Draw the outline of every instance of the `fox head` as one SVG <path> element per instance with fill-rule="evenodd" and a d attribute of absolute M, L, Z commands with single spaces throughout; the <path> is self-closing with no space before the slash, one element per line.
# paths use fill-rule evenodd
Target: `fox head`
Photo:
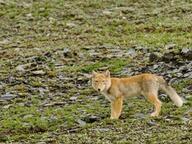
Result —
<path fill-rule="evenodd" d="M 106 90 L 108 90 L 111 85 L 110 73 L 107 69 L 107 71 L 103 73 L 98 73 L 94 71 L 92 73 L 92 87 L 96 90 L 100 92 L 102 92 Z"/>

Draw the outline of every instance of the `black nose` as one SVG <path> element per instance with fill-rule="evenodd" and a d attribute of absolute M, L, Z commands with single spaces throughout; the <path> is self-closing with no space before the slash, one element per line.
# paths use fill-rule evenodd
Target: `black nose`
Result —
<path fill-rule="evenodd" d="M 101 91 L 100 87 L 98 90 L 99 91 Z"/>

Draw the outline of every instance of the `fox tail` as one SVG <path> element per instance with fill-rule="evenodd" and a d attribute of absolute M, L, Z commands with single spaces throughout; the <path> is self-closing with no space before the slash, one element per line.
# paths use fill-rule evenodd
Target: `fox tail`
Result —
<path fill-rule="evenodd" d="M 183 101 L 181 97 L 177 94 L 174 88 L 173 88 L 169 85 L 167 83 L 163 78 L 164 77 L 158 76 L 158 80 L 160 85 L 160 89 L 164 91 L 170 98 L 174 103 L 176 106 L 181 107 L 183 105 Z"/>

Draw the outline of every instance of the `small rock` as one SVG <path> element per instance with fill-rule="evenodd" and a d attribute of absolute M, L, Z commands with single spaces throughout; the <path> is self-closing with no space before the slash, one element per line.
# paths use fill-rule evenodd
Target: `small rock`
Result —
<path fill-rule="evenodd" d="M 185 112 L 185 116 L 186 115 L 192 116 L 192 108 L 191 108 Z"/>
<path fill-rule="evenodd" d="M 0 0 L 0 4 L 5 5 L 6 3 L 6 1 L 4 0 Z"/>
<path fill-rule="evenodd" d="M 169 80 L 168 84 L 171 85 L 177 81 L 179 79 L 175 78 L 173 78 Z"/>
<path fill-rule="evenodd" d="M 31 127 L 31 124 L 26 122 L 24 122 L 21 124 L 25 127 Z"/>
<path fill-rule="evenodd" d="M 32 74 L 39 75 L 44 75 L 46 73 L 42 70 L 37 70 L 39 71 L 33 71 Z"/>
<path fill-rule="evenodd" d="M 132 48 L 128 50 L 127 53 L 129 56 L 134 57 L 138 54 L 136 53 L 135 49 Z"/>
<path fill-rule="evenodd" d="M 174 61 L 176 60 L 175 55 L 175 53 L 171 52 L 167 53 L 165 53 L 162 58 L 162 62 L 163 61 L 167 62 Z"/>
<path fill-rule="evenodd" d="M 0 99 L 7 100 L 11 100 L 15 98 L 16 96 L 16 95 L 8 93 L 5 94 L 0 97 Z"/>
<path fill-rule="evenodd" d="M 42 142 L 37 142 L 37 144 L 48 144 L 46 142 L 40 141 Z"/>
<path fill-rule="evenodd" d="M 51 52 L 48 52 L 44 53 L 44 57 L 45 56 L 49 58 L 53 55 L 52 54 Z"/>
<path fill-rule="evenodd" d="M 187 123 L 190 119 L 186 117 L 182 117 L 181 120 L 185 123 Z"/>
<path fill-rule="evenodd" d="M 17 71 L 24 72 L 25 70 L 23 66 L 24 65 L 18 65 L 16 68 Z"/>
<path fill-rule="evenodd" d="M 70 53 L 70 49 L 68 48 L 64 48 L 63 51 L 64 54 L 68 53 L 69 51 Z"/>
<path fill-rule="evenodd" d="M 160 66 L 156 64 L 154 66 L 153 64 L 153 69 L 156 69 Z"/>
<path fill-rule="evenodd" d="M 68 48 L 64 48 L 63 51 L 63 56 L 66 57 L 72 57 L 72 51 Z"/>
<path fill-rule="evenodd" d="M 165 49 L 172 49 L 177 45 L 175 44 L 169 44 L 165 46 Z"/>
<path fill-rule="evenodd" d="M 71 23 L 67 23 L 66 26 L 70 27 L 70 28 L 78 26 L 74 23 L 70 22 Z"/>
<path fill-rule="evenodd" d="M 104 10 L 103 13 L 105 15 L 111 15 L 113 13 L 107 10 Z"/>
<path fill-rule="evenodd" d="M 27 13 L 29 14 L 26 14 L 27 17 L 32 17 L 32 13 Z"/>
<path fill-rule="evenodd" d="M 109 128 L 96 128 L 92 130 L 96 131 L 105 132 L 112 130 Z"/>
<path fill-rule="evenodd" d="M 185 76 L 183 77 L 187 76 L 182 74 L 183 73 L 177 73 L 177 77 L 180 77 Z"/>
<path fill-rule="evenodd" d="M 32 114 L 28 114 L 23 117 L 25 119 L 33 117 L 33 115 Z"/>
<path fill-rule="evenodd" d="M 151 62 L 158 61 L 160 58 L 160 54 L 158 53 L 150 53 L 149 58 L 150 63 Z"/>
<path fill-rule="evenodd" d="M 186 53 L 190 51 L 188 48 L 183 48 L 181 51 L 181 53 Z"/>
<path fill-rule="evenodd" d="M 186 88 L 190 91 L 192 91 L 192 85 L 190 85 Z"/>
<path fill-rule="evenodd" d="M 123 21 L 124 20 L 128 19 L 126 17 L 122 17 Z"/>
<path fill-rule="evenodd" d="M 7 39 L 2 40 L 4 41 L 0 41 L 0 44 L 8 44 L 9 42 L 9 40 Z"/>
<path fill-rule="evenodd" d="M 5 85 L 0 83 L 0 90 L 2 90 L 4 86 Z"/>
<path fill-rule="evenodd" d="M 46 8 L 43 7 L 39 8 L 40 13 L 41 12 L 44 12 L 46 10 L 44 9 Z"/>
<path fill-rule="evenodd" d="M 183 58 L 188 60 L 192 60 L 192 50 L 190 50 L 185 53 L 183 53 Z"/>
<path fill-rule="evenodd" d="M 80 119 L 77 120 L 77 121 L 80 125 L 81 126 L 85 126 L 86 124 L 86 122 Z"/>
<path fill-rule="evenodd" d="M 34 19 L 32 15 L 32 13 L 30 13 L 26 14 L 27 21 L 28 20 L 33 20 Z"/>
<path fill-rule="evenodd" d="M 169 97 L 165 94 L 160 94 L 159 97 L 162 102 L 169 102 L 170 101 Z"/>
<path fill-rule="evenodd" d="M 186 73 L 182 76 L 190 79 L 192 78 L 192 72 L 188 72 L 190 73 Z"/>
<path fill-rule="evenodd" d="M 16 68 L 16 70 L 21 72 L 25 72 L 25 69 L 31 66 L 31 63 L 26 63 L 28 64 L 18 65 Z"/>
<path fill-rule="evenodd" d="M 151 120 L 146 123 L 150 126 L 156 126 L 158 124 L 154 121 L 151 121 Z"/>
<path fill-rule="evenodd" d="M 42 104 L 44 107 L 55 106 L 65 105 L 67 103 L 65 102 L 54 102 L 50 103 L 46 103 Z"/>
<path fill-rule="evenodd" d="M 9 104 L 2 107 L 5 109 L 7 109 L 12 106 L 12 104 Z"/>
<path fill-rule="evenodd" d="M 181 51 L 183 58 L 188 60 L 192 60 L 192 50 L 188 48 L 183 48 Z"/>
<path fill-rule="evenodd" d="M 92 115 L 90 116 L 85 118 L 85 121 L 88 123 L 92 123 L 96 121 L 99 121 L 100 117 Z"/>
<path fill-rule="evenodd" d="M 133 46 L 133 48 L 143 53 L 148 53 L 149 52 L 149 48 L 141 46 Z"/>
<path fill-rule="evenodd" d="M 74 101 L 77 100 L 78 97 L 74 96 L 73 96 L 69 98 L 71 99 L 70 100 Z"/>
<path fill-rule="evenodd" d="M 19 104 L 17 105 L 22 107 L 26 105 L 23 103 L 17 103 Z"/>
<path fill-rule="evenodd" d="M 57 120 L 58 118 L 57 117 L 52 115 L 49 119 L 50 122 L 53 122 Z"/>
<path fill-rule="evenodd" d="M 134 116 L 137 118 L 143 119 L 147 116 L 142 113 L 136 113 Z"/>

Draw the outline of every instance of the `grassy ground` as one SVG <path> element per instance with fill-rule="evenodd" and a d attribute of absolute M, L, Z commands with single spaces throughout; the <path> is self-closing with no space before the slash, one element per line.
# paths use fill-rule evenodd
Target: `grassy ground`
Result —
<path fill-rule="evenodd" d="M 172 51 L 179 52 L 184 48 L 192 48 L 192 35 L 191 31 L 192 25 L 192 3 L 189 1 L 155 1 L 113 0 L 109 1 L 93 0 L 86 0 L 82 1 L 78 0 L 71 1 L 55 0 L 50 1 L 46 0 L 37 1 L 25 0 L 20 1 L 16 0 L 1 0 L 0 6 L 0 96 L 9 97 L 8 99 L 0 98 L 0 142 L 9 143 L 13 142 L 28 143 L 35 143 L 39 142 L 52 143 L 142 143 L 190 143 L 192 135 L 192 110 L 191 108 L 192 104 L 191 91 L 183 92 L 186 88 L 192 84 L 191 78 L 178 79 L 174 82 L 174 86 L 177 90 L 186 100 L 185 105 L 181 108 L 177 108 L 168 100 L 164 100 L 161 117 L 155 118 L 151 118 L 147 115 L 152 111 L 152 106 L 142 97 L 128 99 L 125 103 L 123 112 L 120 120 L 114 121 L 109 119 L 110 110 L 109 103 L 98 93 L 91 88 L 90 81 L 85 75 L 93 70 L 101 70 L 110 69 L 111 73 L 116 76 L 131 75 L 137 72 L 136 68 L 148 66 L 157 64 L 149 61 L 147 54 L 158 52 L 161 54 Z M 133 73 L 129 74 L 129 68 L 131 68 Z M 185 66 L 186 61 L 181 59 Z M 163 71 L 157 71 L 160 75 Z M 171 78 L 176 77 L 172 73 Z M 173 66 L 177 67 L 177 63 Z"/>

